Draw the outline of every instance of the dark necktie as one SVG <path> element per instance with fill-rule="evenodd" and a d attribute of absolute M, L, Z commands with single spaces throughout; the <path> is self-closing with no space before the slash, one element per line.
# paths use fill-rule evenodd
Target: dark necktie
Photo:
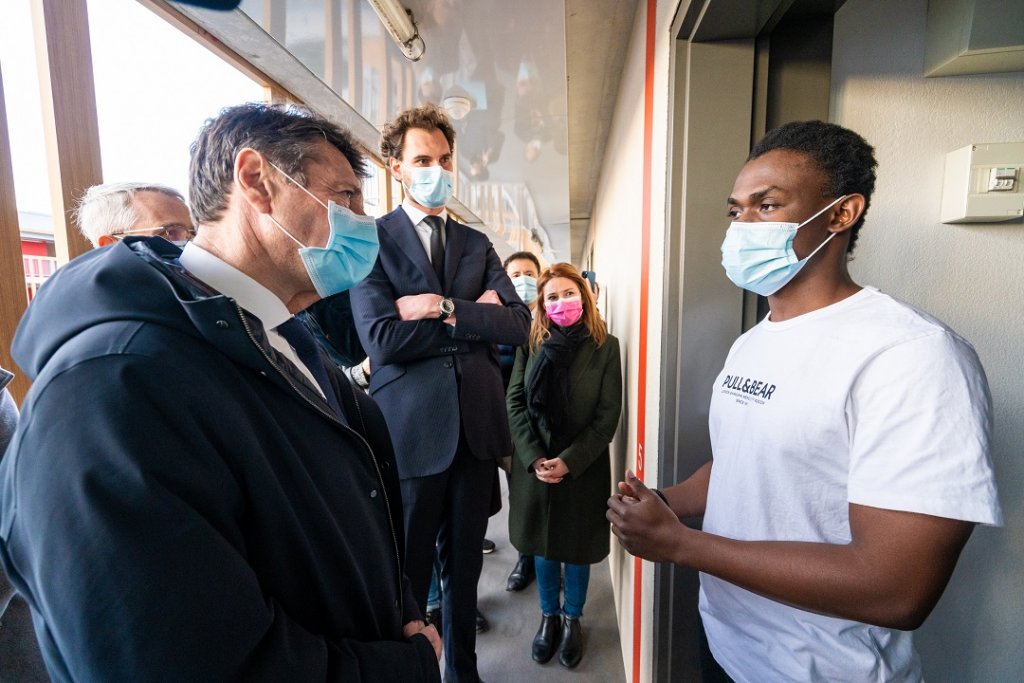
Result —
<path fill-rule="evenodd" d="M 428 216 L 424 218 L 431 230 L 430 237 L 430 256 L 433 267 L 443 291 L 445 283 L 444 274 L 444 249 L 441 231 L 445 221 L 439 216 Z"/>
<path fill-rule="evenodd" d="M 292 317 L 274 329 L 288 341 L 301 361 L 315 378 L 332 410 L 342 423 L 347 424 L 344 414 L 335 394 L 324 365 L 316 342 L 311 333 L 299 319 Z"/>

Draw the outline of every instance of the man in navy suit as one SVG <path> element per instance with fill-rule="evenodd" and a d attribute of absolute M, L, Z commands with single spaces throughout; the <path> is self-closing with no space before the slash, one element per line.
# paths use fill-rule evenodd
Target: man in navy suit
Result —
<path fill-rule="evenodd" d="M 373 366 L 369 390 L 382 409 L 394 442 L 404 504 L 406 567 L 417 602 L 424 609 L 436 541 L 441 567 L 447 681 L 476 683 L 475 624 L 477 585 L 482 566 L 481 546 L 486 529 L 496 459 L 512 452 L 496 344 L 525 344 L 530 324 L 530 311 L 518 297 L 487 237 L 449 217 L 444 207 L 452 192 L 454 130 L 444 112 L 431 104 L 403 112 L 384 127 L 380 148 L 393 176 L 401 182 L 406 193 L 402 206 L 377 221 L 381 251 L 372 273 L 352 291 L 352 308 L 359 336 Z"/>

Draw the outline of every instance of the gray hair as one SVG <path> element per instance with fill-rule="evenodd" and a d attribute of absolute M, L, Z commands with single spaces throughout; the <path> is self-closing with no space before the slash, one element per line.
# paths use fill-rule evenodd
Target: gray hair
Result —
<path fill-rule="evenodd" d="M 269 105 L 261 103 L 246 103 L 223 109 L 217 117 L 207 120 L 191 147 L 190 172 L 190 194 L 192 216 L 198 225 L 214 222 L 220 219 L 227 208 L 234 180 L 234 164 L 237 154 L 244 148 L 254 149 L 303 186 L 307 183 L 302 164 L 309 159 L 315 159 L 320 141 L 325 141 L 339 151 L 347 159 L 357 177 L 368 177 L 363 152 L 349 132 L 307 108 L 291 105 Z"/>
<path fill-rule="evenodd" d="M 81 232 L 96 247 L 101 236 L 116 234 L 133 226 L 139 218 L 133 202 L 135 194 L 142 191 L 157 192 L 185 202 L 184 196 L 175 189 L 160 184 L 133 182 L 122 182 L 97 185 L 88 188 L 75 209 L 75 220 Z"/>

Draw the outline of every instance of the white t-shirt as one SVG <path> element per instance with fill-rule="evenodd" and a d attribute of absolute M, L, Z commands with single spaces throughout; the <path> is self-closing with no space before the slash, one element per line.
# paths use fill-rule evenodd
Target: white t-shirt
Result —
<path fill-rule="evenodd" d="M 1003 523 L 990 460 L 991 401 L 984 373 L 973 347 L 939 321 L 876 290 L 868 287 L 841 302 L 777 324 L 766 319 L 735 341 L 712 393 L 710 427 L 714 461 L 703 528 L 707 532 L 735 539 L 848 543 L 851 539 L 848 517 L 848 503 L 997 525 Z M 783 681 L 920 681 L 922 670 L 909 633 L 816 614 L 773 601 L 702 573 L 700 607 L 712 653 L 736 683 Z"/>

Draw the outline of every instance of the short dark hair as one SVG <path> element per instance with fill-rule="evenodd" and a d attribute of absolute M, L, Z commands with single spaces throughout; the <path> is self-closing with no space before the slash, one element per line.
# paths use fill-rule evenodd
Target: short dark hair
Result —
<path fill-rule="evenodd" d="M 541 271 L 541 266 L 539 260 L 536 255 L 531 252 L 525 251 L 520 251 L 512 254 L 503 261 L 503 268 L 507 269 L 509 264 L 513 261 L 523 259 L 531 260 L 535 265 L 539 274 Z"/>
<path fill-rule="evenodd" d="M 865 197 L 864 212 L 850 231 L 850 238 L 847 253 L 852 252 L 869 205 L 875 185 L 877 161 L 874 156 L 874 149 L 857 133 L 838 125 L 820 121 L 802 121 L 788 123 L 769 132 L 756 144 L 748 157 L 750 161 L 770 151 L 778 149 L 789 150 L 806 155 L 822 172 L 826 178 L 821 190 L 823 198 L 829 199 L 858 192 Z"/>
<path fill-rule="evenodd" d="M 338 149 L 349 162 L 358 177 L 367 177 L 364 154 L 350 133 L 308 109 L 293 105 L 270 105 L 259 103 L 248 103 L 222 109 L 218 116 L 207 120 L 191 147 L 189 200 L 196 223 L 207 223 L 218 219 L 227 207 L 227 199 L 233 185 L 234 163 L 238 152 L 247 147 L 256 150 L 302 184 L 307 182 L 303 169 L 304 160 L 316 157 L 316 143 L 323 140 Z"/>
<path fill-rule="evenodd" d="M 454 152 L 455 138 L 455 131 L 446 112 L 437 105 L 430 103 L 403 111 L 394 119 L 384 124 L 380 142 L 380 153 L 385 162 L 391 158 L 401 158 L 403 152 L 406 132 L 410 129 L 415 128 L 429 131 L 440 130 L 445 137 L 452 151 Z"/>

